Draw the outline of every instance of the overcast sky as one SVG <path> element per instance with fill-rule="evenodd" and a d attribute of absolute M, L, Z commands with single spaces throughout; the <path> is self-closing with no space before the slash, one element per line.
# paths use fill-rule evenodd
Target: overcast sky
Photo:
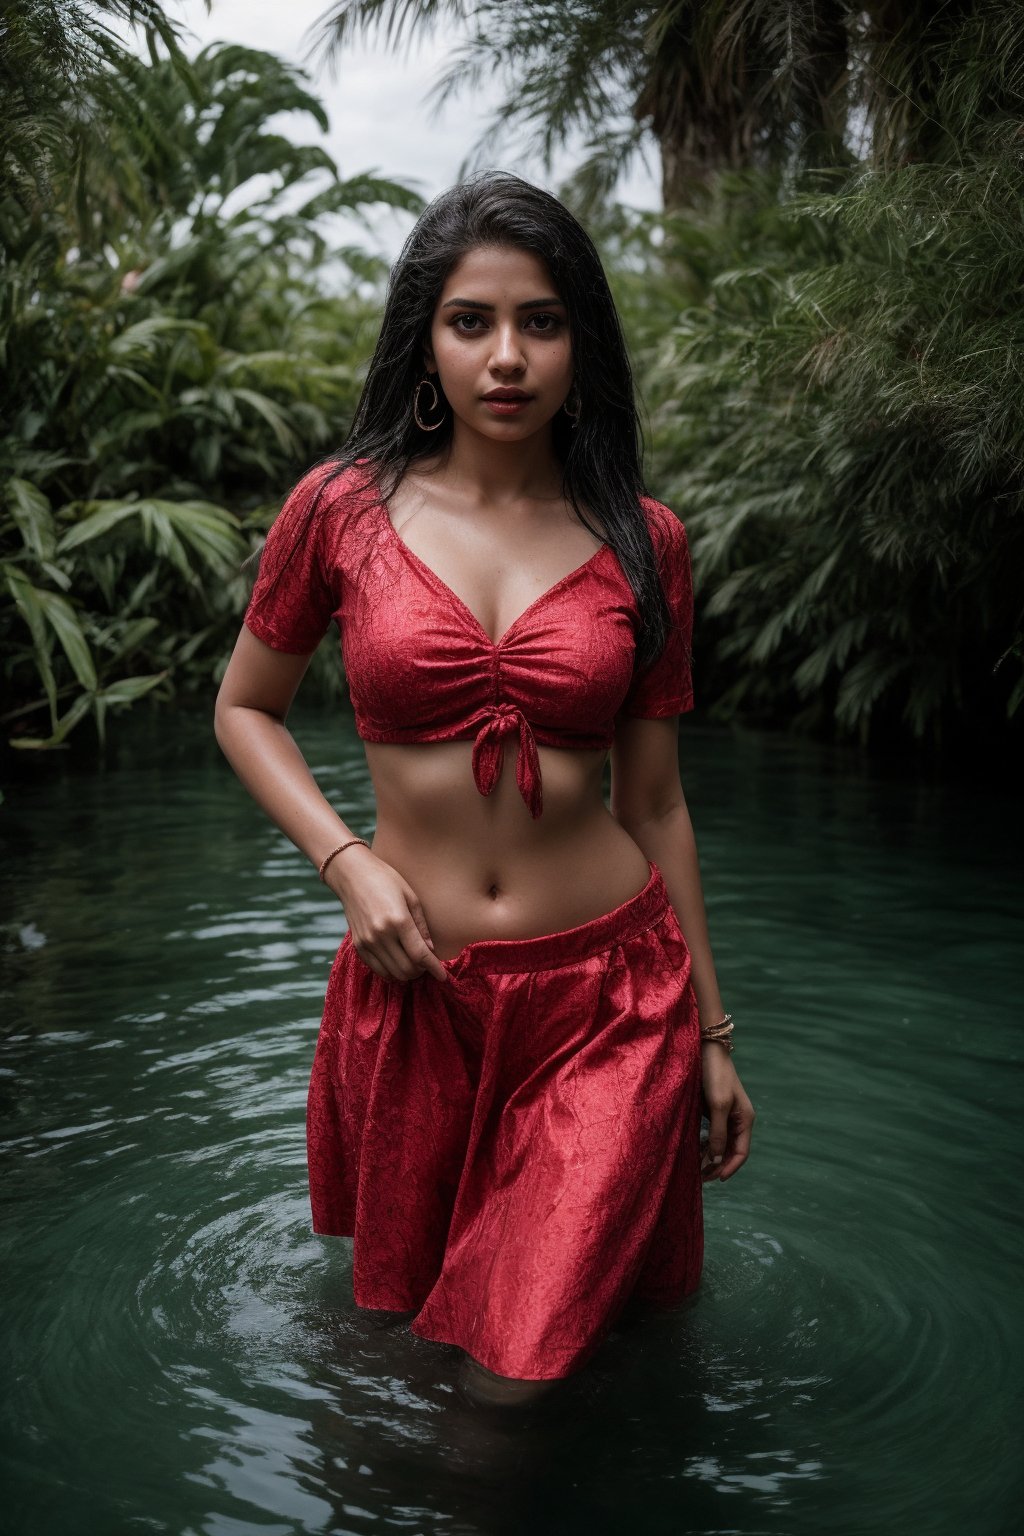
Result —
<path fill-rule="evenodd" d="M 401 54 L 388 52 L 382 44 L 347 48 L 332 71 L 320 55 L 313 61 L 308 58 L 312 29 L 329 8 L 327 0 L 214 0 L 209 15 L 202 0 L 171 0 L 166 9 L 195 35 L 194 49 L 220 39 L 272 52 L 309 69 L 314 93 L 322 100 L 331 123 L 326 140 L 312 119 L 282 116 L 279 132 L 293 133 L 300 142 L 321 142 L 345 176 L 370 171 L 414 185 L 425 198 L 438 194 L 457 179 L 458 168 L 504 94 L 499 84 L 493 90 L 461 91 L 436 118 L 424 100 L 459 36 L 457 29 L 439 30 L 429 43 L 418 43 L 410 56 L 404 43 Z M 372 216 L 375 238 L 358 233 L 358 226 L 341 228 L 340 238 L 374 245 L 393 260 L 412 221 L 409 215 L 380 211 Z M 520 144 L 511 140 L 505 153 L 496 148 L 489 163 L 514 170 L 552 191 L 577 160 L 570 150 L 547 175 L 539 163 L 526 161 Z M 637 207 L 654 208 L 661 204 L 655 177 L 638 165 L 634 174 L 620 185 L 620 200 Z"/>

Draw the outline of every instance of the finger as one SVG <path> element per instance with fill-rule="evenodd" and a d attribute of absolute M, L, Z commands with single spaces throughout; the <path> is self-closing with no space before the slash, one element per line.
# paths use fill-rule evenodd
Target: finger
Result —
<path fill-rule="evenodd" d="M 375 934 L 372 940 L 364 939 L 355 945 L 360 957 L 369 968 L 382 979 L 389 982 L 410 979 L 412 974 L 406 975 L 408 960 L 402 947 L 394 936 L 384 931 Z"/>
<path fill-rule="evenodd" d="M 723 1107 L 711 1110 L 709 1115 L 710 1123 L 710 1130 L 707 1148 L 711 1164 L 717 1167 L 722 1163 L 727 1148 L 729 1124 L 728 1109 Z"/>
<path fill-rule="evenodd" d="M 423 961 L 423 967 L 434 978 L 446 984 L 451 984 L 452 978 L 442 962 L 432 952 L 428 951 L 427 956 Z"/>
<path fill-rule="evenodd" d="M 751 1124 L 744 1124 L 737 1131 L 733 1139 L 729 1154 L 721 1166 L 720 1175 L 722 1179 L 729 1177 L 739 1169 L 749 1156 L 751 1136 Z"/>
<path fill-rule="evenodd" d="M 353 947 L 363 964 L 378 976 L 385 980 L 393 979 L 389 971 L 385 969 L 373 950 L 366 943 L 356 943 L 353 939 Z"/>
<path fill-rule="evenodd" d="M 433 942 L 430 935 L 428 926 L 420 901 L 411 893 L 407 898 L 407 904 L 412 918 L 421 937 L 428 948 L 433 949 Z"/>
<path fill-rule="evenodd" d="M 385 959 L 393 978 L 407 982 L 417 979 L 426 969 L 445 983 L 451 980 L 443 965 L 427 947 L 414 924 L 410 921 L 403 930 L 389 938 Z"/>
<path fill-rule="evenodd" d="M 380 939 L 379 948 L 391 979 L 406 982 L 416 979 L 421 973 L 421 968 L 412 962 L 399 934 L 390 934 Z"/>
<path fill-rule="evenodd" d="M 426 971 L 440 982 L 450 982 L 451 978 L 434 951 L 433 944 L 422 907 L 414 898 L 408 905 L 413 923 L 402 932 L 402 941 L 408 956 L 416 967 L 416 976 Z"/>

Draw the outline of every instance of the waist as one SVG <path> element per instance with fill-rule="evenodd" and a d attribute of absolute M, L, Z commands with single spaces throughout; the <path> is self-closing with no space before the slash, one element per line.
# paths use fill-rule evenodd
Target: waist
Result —
<path fill-rule="evenodd" d="M 603 907 L 597 915 L 569 923 L 561 929 L 548 929 L 536 935 L 485 935 L 467 943 L 453 956 L 442 957 L 450 966 L 450 976 L 461 978 L 472 972 L 498 974 L 529 972 L 578 963 L 615 945 L 625 943 L 660 921 L 671 909 L 667 890 L 660 869 L 649 861 L 643 882 L 616 904 Z"/>
<path fill-rule="evenodd" d="M 452 846 L 536 850 L 575 833 L 582 835 L 593 828 L 594 818 L 607 815 L 603 788 L 607 749 L 537 748 L 538 775 L 543 781 L 544 814 L 534 817 L 522 794 L 517 753 L 504 752 L 487 794 L 481 794 L 473 768 L 474 740 L 406 744 L 363 742 L 376 804 L 378 829 L 387 829 L 405 841 L 442 854 Z"/>
<path fill-rule="evenodd" d="M 511 766 L 491 796 L 479 797 L 466 773 L 466 743 L 441 747 L 367 748 L 374 780 L 388 785 L 380 795 L 372 850 L 401 874 L 419 898 L 439 959 L 450 958 L 467 944 L 487 939 L 523 939 L 561 931 L 609 912 L 636 893 L 649 877 L 648 859 L 606 807 L 602 792 L 603 755 L 550 751 L 555 762 L 545 764 L 547 799 L 544 817 L 534 821 L 519 798 Z M 376 755 L 382 750 L 389 756 L 386 765 Z"/>

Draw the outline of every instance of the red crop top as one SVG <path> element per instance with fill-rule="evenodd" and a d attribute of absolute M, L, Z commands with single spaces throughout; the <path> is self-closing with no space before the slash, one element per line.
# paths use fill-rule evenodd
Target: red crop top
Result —
<path fill-rule="evenodd" d="M 274 649 L 295 655 L 314 652 L 334 619 L 358 734 L 368 742 L 415 743 L 473 739 L 472 769 L 479 792 L 489 795 L 499 779 L 506 742 L 517 750 L 515 779 L 533 817 L 542 812 L 542 788 L 537 745 L 584 749 L 607 748 L 614 740 L 616 715 L 661 718 L 692 710 L 691 653 L 693 602 L 688 542 L 682 522 L 662 503 L 642 497 L 673 624 L 663 651 L 645 670 L 635 668 L 635 635 L 639 622 L 635 596 L 611 546 L 606 544 L 534 600 L 494 642 L 464 602 L 401 539 L 373 488 L 360 489 L 363 471 L 349 468 L 329 485 L 305 537 L 270 592 L 271 578 L 289 557 L 314 494 L 332 468 L 322 464 L 304 476 L 285 503 L 268 534 L 244 622 L 251 632 Z"/>

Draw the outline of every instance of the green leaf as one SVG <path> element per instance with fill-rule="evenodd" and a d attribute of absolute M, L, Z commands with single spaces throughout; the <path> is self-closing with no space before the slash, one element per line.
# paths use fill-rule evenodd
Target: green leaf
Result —
<path fill-rule="evenodd" d="M 91 652 L 74 609 L 65 597 L 33 585 L 24 573 L 7 563 L 4 568 L 9 589 L 32 634 L 37 660 L 46 659 L 44 682 L 47 674 L 52 684 L 52 673 L 49 669 L 49 650 L 43 626 L 48 625 L 57 636 L 79 682 L 86 688 L 95 688 L 97 679 Z M 56 701 L 48 683 L 47 691 L 53 705 Z"/>
<path fill-rule="evenodd" d="M 56 683 L 50 659 L 49 635 L 44 610 L 38 598 L 38 593 L 24 572 L 12 564 L 5 562 L 2 567 L 9 590 L 30 631 L 36 669 L 48 700 L 52 727 L 57 727 Z"/>
<path fill-rule="evenodd" d="M 95 667 L 89 646 L 74 609 L 64 596 L 41 589 L 35 589 L 35 595 L 46 618 L 56 634 L 79 682 L 84 688 L 95 689 L 97 682 Z"/>
<path fill-rule="evenodd" d="M 57 545 L 57 553 L 62 554 L 104 534 L 124 520 L 139 515 L 143 503 L 139 502 L 88 503 L 99 509 L 89 514 L 62 536 Z"/>
<path fill-rule="evenodd" d="M 135 501 L 98 501 L 85 504 L 91 511 L 63 535 L 57 547 L 62 554 L 100 537 L 128 520 L 137 519 L 145 547 L 168 559 L 190 578 L 193 573 L 185 552 L 186 545 L 199 555 L 203 564 L 219 573 L 245 556 L 246 546 L 238 531 L 239 521 L 233 514 L 213 504 L 198 501 L 176 502 L 154 498 L 146 498 Z"/>
<path fill-rule="evenodd" d="M 53 554 L 55 546 L 55 533 L 54 522 L 48 499 L 36 486 L 27 480 L 12 478 L 6 484 L 6 497 L 15 521 L 21 532 L 26 547 L 41 561 Z"/>
<path fill-rule="evenodd" d="M 269 425 L 279 445 L 286 454 L 296 455 L 301 452 L 301 440 L 291 427 L 281 409 L 268 397 L 250 389 L 242 387 L 234 390 L 235 397 L 250 405 Z"/>
<path fill-rule="evenodd" d="M 129 677 L 107 685 L 97 692 L 96 697 L 108 704 L 121 704 L 133 702 L 153 689 L 169 675 L 165 670 L 158 673 Z"/>
<path fill-rule="evenodd" d="M 49 577 L 53 584 L 65 592 L 69 590 L 73 584 L 73 578 L 64 570 L 49 560 L 42 560 L 40 564 L 40 570 Z"/>
<path fill-rule="evenodd" d="M 97 730 L 101 745 L 105 742 L 105 724 L 107 707 L 111 705 L 121 705 L 133 702 L 156 687 L 167 675 L 166 671 L 160 673 L 123 679 L 106 687 L 95 694 L 94 701 Z"/>
<path fill-rule="evenodd" d="M 109 355 L 119 362 L 144 361 L 153 357 L 160 351 L 166 337 L 200 332 L 204 329 L 199 323 L 166 315 L 154 315 L 127 327 L 109 343 Z"/>
<path fill-rule="evenodd" d="M 105 738 L 105 714 L 108 706 L 130 704 L 152 690 L 168 675 L 164 672 L 121 679 L 100 689 L 87 691 L 79 695 L 58 722 L 51 736 L 47 738 L 17 736 L 10 738 L 10 745 L 26 750 L 46 750 L 62 745 L 70 731 L 83 719 L 93 713 L 101 743 Z"/>
<path fill-rule="evenodd" d="M 92 712 L 94 696 L 90 691 L 78 696 L 67 711 L 56 724 L 52 734 L 47 738 L 16 736 L 9 738 L 9 745 L 25 750 L 46 750 L 62 745 L 67 736 L 77 723 Z"/>

